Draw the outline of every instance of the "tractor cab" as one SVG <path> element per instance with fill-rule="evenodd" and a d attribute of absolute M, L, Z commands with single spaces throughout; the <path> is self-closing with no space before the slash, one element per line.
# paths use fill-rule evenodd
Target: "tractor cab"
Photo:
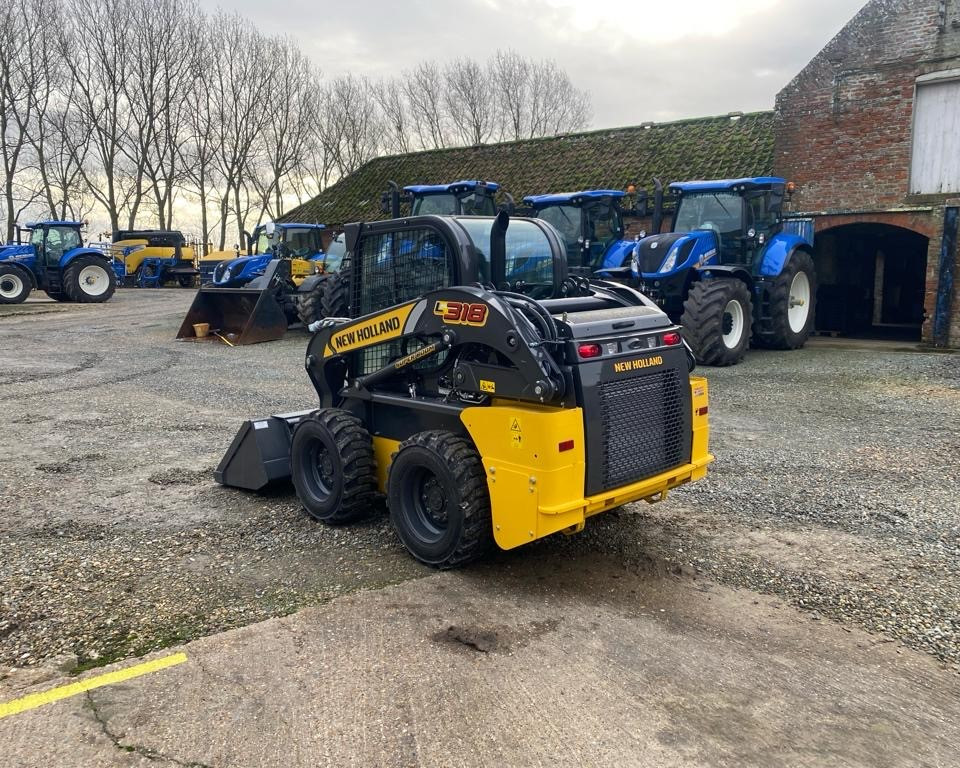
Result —
<path fill-rule="evenodd" d="M 325 225 L 275 223 L 269 222 L 257 227 L 249 239 L 251 243 L 250 255 L 288 256 L 294 258 L 313 260 L 322 256 L 323 252 L 321 233 L 325 229 Z"/>
<path fill-rule="evenodd" d="M 493 216 L 498 212 L 495 197 L 500 188 L 499 184 L 495 182 L 476 180 L 462 180 L 448 184 L 426 185 L 407 185 L 401 190 L 395 182 L 389 182 L 389 188 L 381 197 L 381 210 L 395 219 L 401 217 L 401 204 L 408 204 L 411 216 L 426 215 L 462 215 Z"/>
<path fill-rule="evenodd" d="M 769 177 L 762 178 L 699 182 L 675 183 L 670 188 L 678 200 L 672 228 L 673 233 L 689 233 L 696 236 L 701 232 L 714 234 L 720 264 L 752 264 L 763 247 L 779 230 L 786 183 L 784 179 Z"/>
<path fill-rule="evenodd" d="M 84 223 L 73 221 L 48 221 L 50 222 L 28 223 L 25 228 L 30 233 L 29 243 L 33 248 L 37 258 L 37 264 L 41 269 L 58 267 L 65 253 L 69 251 L 82 246 L 83 240 L 81 229 Z"/>
<path fill-rule="evenodd" d="M 535 218 L 541 219 L 553 225 L 560 234 L 566 250 L 569 268 L 572 273 L 589 274 L 622 267 L 634 242 L 624 240 L 623 208 L 621 202 L 626 193 L 618 190 L 600 189 L 568 193 L 535 195 L 524 197 L 524 203 L 532 208 Z"/>

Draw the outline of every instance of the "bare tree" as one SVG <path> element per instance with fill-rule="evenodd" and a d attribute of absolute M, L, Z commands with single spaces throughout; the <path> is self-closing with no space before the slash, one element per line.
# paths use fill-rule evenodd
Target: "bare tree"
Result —
<path fill-rule="evenodd" d="M 516 140 L 526 137 L 529 109 L 528 100 L 530 84 L 530 63 L 516 52 L 511 50 L 497 50 L 489 64 L 490 73 L 499 105 L 501 124 L 501 137 Z"/>
<path fill-rule="evenodd" d="M 539 137 L 584 129 L 589 123 L 591 112 L 589 93 L 576 88 L 565 71 L 553 59 L 532 63 L 529 70 L 529 137 Z"/>
<path fill-rule="evenodd" d="M 129 109 L 128 136 L 123 146 L 126 155 L 153 200 L 160 228 L 170 227 L 175 190 L 184 177 L 179 150 L 188 106 L 184 97 L 189 91 L 195 69 L 192 64 L 193 51 L 182 44 L 189 39 L 189 32 L 199 25 L 200 13 L 193 0 L 127 0 L 131 25 L 127 42 L 137 53 L 130 58 L 122 84 L 123 93 Z M 134 228 L 140 201 L 137 197 L 129 212 L 129 227 Z"/>
<path fill-rule="evenodd" d="M 7 242 L 13 238 L 15 224 L 20 214 L 42 196 L 42 186 L 36 173 L 35 158 L 30 140 L 30 131 L 38 121 L 37 109 L 45 109 L 49 103 L 52 86 L 50 79 L 53 53 L 44 45 L 46 36 L 55 34 L 59 15 L 57 6 L 50 0 L 11 0 L 0 8 L 0 157 L 3 173 L 3 205 L 5 212 L 5 231 Z"/>
<path fill-rule="evenodd" d="M 373 89 L 367 80 L 350 74 L 336 78 L 325 88 L 320 126 L 321 140 L 335 170 L 341 176 L 346 176 L 377 155 L 380 136 L 377 103 L 373 95 Z"/>
<path fill-rule="evenodd" d="M 112 231 L 120 230 L 120 217 L 126 211 L 136 210 L 143 195 L 143 169 L 131 168 L 126 160 L 130 153 L 126 144 L 129 135 L 130 115 L 124 89 L 124 81 L 131 69 L 131 60 L 136 51 L 129 45 L 126 33 L 133 23 L 128 0 L 65 0 L 64 34 L 60 36 L 59 54 L 69 69 L 76 87 L 75 114 L 81 129 L 90 137 L 90 164 L 78 163 L 86 186 L 108 214 Z"/>
<path fill-rule="evenodd" d="M 372 93 L 381 113 L 384 132 L 382 140 L 382 148 L 389 153 L 404 154 L 411 151 L 411 129 L 409 111 L 407 105 L 403 86 L 395 77 L 387 80 L 381 80 L 372 86 Z"/>
<path fill-rule="evenodd" d="M 269 84 L 270 108 L 263 115 L 264 126 L 260 138 L 262 153 L 261 173 L 250 176 L 257 189 L 263 211 L 271 218 L 277 218 L 284 213 L 284 196 L 292 189 L 293 179 L 303 166 L 312 128 L 318 118 L 319 92 L 319 78 L 307 59 L 289 39 L 278 39 L 273 42 L 272 56 L 276 66 L 272 72 L 274 81 Z"/>
<path fill-rule="evenodd" d="M 271 40 L 263 36 L 239 15 L 228 15 L 221 12 L 212 18 L 208 26 L 213 51 L 221 53 L 215 56 L 216 63 L 212 70 L 209 90 L 214 120 L 221 133 L 216 154 L 216 167 L 224 188 L 219 191 L 220 223 L 219 248 L 225 248 L 227 220 L 232 215 L 237 226 L 238 242 L 243 242 L 245 223 L 249 207 L 245 195 L 246 175 L 257 162 L 258 140 L 265 115 L 275 106 L 269 88 L 275 66 Z"/>
<path fill-rule="evenodd" d="M 447 119 L 444 102 L 444 79 L 442 70 L 435 62 L 425 61 L 417 65 L 414 69 L 403 74 L 403 87 L 409 112 L 420 147 L 426 149 L 442 148 L 446 146 L 446 135 Z"/>
<path fill-rule="evenodd" d="M 461 143 L 469 145 L 479 145 L 489 140 L 493 132 L 496 120 L 490 82 L 490 71 L 471 59 L 458 59 L 444 69 L 444 83 L 445 87 L 444 102 L 452 124 Z"/>

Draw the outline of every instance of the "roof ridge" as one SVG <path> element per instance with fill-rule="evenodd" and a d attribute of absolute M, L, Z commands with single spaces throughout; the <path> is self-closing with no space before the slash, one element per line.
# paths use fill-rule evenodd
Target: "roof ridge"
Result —
<path fill-rule="evenodd" d="M 648 121 L 632 125 L 593 129 L 586 131 L 563 133 L 537 137 L 468 145 L 458 145 L 446 147 L 421 149 L 408 152 L 377 156 L 360 166 L 354 173 L 373 163 L 401 158 L 415 158 L 427 155 L 466 150 L 479 150 L 508 147 L 512 145 L 528 145 L 566 139 L 594 136 L 632 131 L 641 131 L 699 123 L 717 122 L 735 118 L 742 120 L 764 116 L 774 117 L 774 110 L 758 110 L 751 112 L 732 112 L 720 115 L 685 118 L 662 122 Z"/>

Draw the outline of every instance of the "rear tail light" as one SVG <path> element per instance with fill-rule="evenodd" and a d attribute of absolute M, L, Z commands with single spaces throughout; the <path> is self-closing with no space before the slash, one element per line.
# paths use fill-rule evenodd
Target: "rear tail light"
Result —
<path fill-rule="evenodd" d="M 663 343 L 668 346 L 672 346 L 679 345 L 682 340 L 681 335 L 677 332 L 669 332 L 663 335 Z"/>
<path fill-rule="evenodd" d="M 598 344 L 580 344 L 578 347 L 578 353 L 581 358 L 589 359 L 601 356 L 602 352 L 601 346 Z"/>
<path fill-rule="evenodd" d="M 574 440 L 570 439 L 559 443 L 558 448 L 559 452 L 563 452 L 573 450 L 574 446 Z"/>

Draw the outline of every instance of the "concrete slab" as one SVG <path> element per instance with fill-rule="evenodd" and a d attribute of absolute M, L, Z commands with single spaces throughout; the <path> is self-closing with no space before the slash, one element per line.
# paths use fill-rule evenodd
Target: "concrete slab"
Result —
<path fill-rule="evenodd" d="M 358 593 L 294 615 L 195 641 L 184 648 L 190 661 L 163 671 L 0 720 L 3 766 L 584 766 L 855 766 L 956 765 L 960 760 L 960 680 L 930 658 L 871 635 L 803 615 L 769 597 L 723 588 L 688 575 L 674 575 L 655 563 L 634 571 L 598 554 L 561 560 L 532 551 L 530 558 L 437 575 L 372 592 Z M 57 683 L 0 680 L 0 702 Z"/>

